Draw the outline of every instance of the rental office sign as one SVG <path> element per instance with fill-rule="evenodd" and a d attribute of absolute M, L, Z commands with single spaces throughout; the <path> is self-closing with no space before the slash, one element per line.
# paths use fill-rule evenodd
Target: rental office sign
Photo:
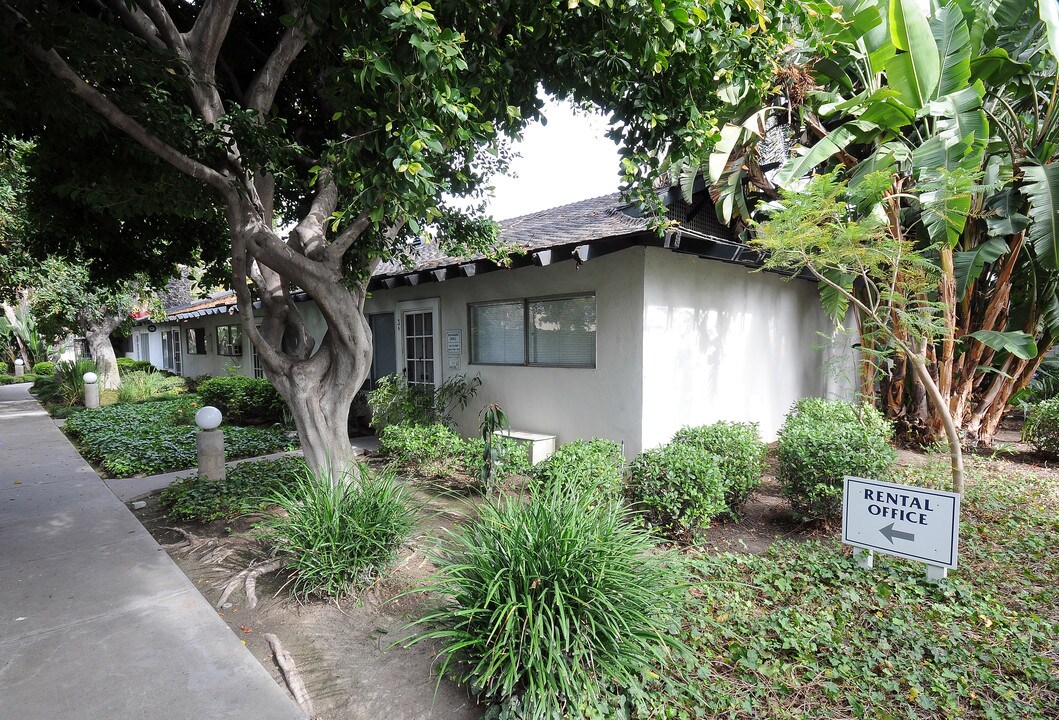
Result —
<path fill-rule="evenodd" d="M 940 577 L 945 577 L 942 568 L 955 569 L 957 565 L 960 499 L 960 494 L 846 476 L 843 505 L 842 542 L 854 546 L 926 563 L 931 577 L 931 567 L 941 572 Z"/>

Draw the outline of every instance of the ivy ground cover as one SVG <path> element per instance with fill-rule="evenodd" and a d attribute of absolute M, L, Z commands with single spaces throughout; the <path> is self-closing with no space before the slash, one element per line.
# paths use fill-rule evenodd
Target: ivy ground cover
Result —
<path fill-rule="evenodd" d="M 962 512 L 960 566 L 944 584 L 926 582 L 922 565 L 876 554 L 874 570 L 861 570 L 838 542 L 777 543 L 764 555 L 690 553 L 692 605 L 681 634 L 686 646 L 665 673 L 667 680 L 653 692 L 648 717 L 693 718 L 996 718 L 1059 718 L 1059 548 L 1059 478 L 1030 474 L 1011 465 L 976 460 Z M 905 472 L 904 482 L 945 488 L 946 467 L 940 464 Z"/>
<path fill-rule="evenodd" d="M 197 398 L 190 396 L 178 400 L 115 405 L 77 412 L 67 419 L 63 429 L 77 441 L 82 454 L 114 477 L 129 477 L 140 474 L 148 475 L 193 467 L 197 464 L 194 415 L 198 405 Z M 294 449 L 298 443 L 280 428 L 227 426 L 223 426 L 226 459 L 249 457 Z"/>

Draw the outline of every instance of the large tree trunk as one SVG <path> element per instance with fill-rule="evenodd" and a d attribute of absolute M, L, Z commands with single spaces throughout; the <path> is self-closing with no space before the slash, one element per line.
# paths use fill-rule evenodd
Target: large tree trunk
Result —
<path fill-rule="evenodd" d="M 100 387 L 104 390 L 117 390 L 121 383 L 116 358 L 110 338 L 111 334 L 123 323 L 124 316 L 113 314 L 104 314 L 100 317 L 94 315 L 98 308 L 86 308 L 78 313 L 78 328 L 84 335 L 88 344 L 90 355 L 96 364 Z"/>
<path fill-rule="evenodd" d="M 271 178 L 259 177 L 253 184 L 256 202 L 241 201 L 229 205 L 229 217 L 233 233 L 233 286 L 237 294 L 244 333 L 256 346 L 266 376 L 289 406 L 298 431 L 306 463 L 337 482 L 348 472 L 356 473 L 354 455 L 348 434 L 348 417 L 354 397 L 368 376 L 372 354 L 371 332 L 363 311 L 369 267 L 362 268 L 362 281 L 343 283 L 342 253 L 325 251 L 336 245 L 325 242 L 324 220 L 329 216 L 335 193 L 332 185 L 325 181 L 313 209 L 284 242 L 271 227 Z M 294 285 L 311 295 L 326 323 L 326 333 L 317 345 L 289 291 Z M 261 303 L 261 327 L 256 326 L 250 280 Z"/>

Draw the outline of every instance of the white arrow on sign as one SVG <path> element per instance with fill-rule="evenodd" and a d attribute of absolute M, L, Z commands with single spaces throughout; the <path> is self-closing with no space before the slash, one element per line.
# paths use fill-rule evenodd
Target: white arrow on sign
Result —
<path fill-rule="evenodd" d="M 954 569 L 957 565 L 960 495 L 948 492 L 852 477 L 846 477 L 843 505 L 843 543 L 923 562 L 936 566 Z"/>

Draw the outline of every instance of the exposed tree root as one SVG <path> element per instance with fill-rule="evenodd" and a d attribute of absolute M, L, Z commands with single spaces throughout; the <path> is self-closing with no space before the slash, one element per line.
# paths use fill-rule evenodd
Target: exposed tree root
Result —
<path fill-rule="evenodd" d="M 214 606 L 220 610 L 235 590 L 243 584 L 249 607 L 254 609 L 257 605 L 256 582 L 261 575 L 281 569 L 286 563 L 286 558 L 275 558 L 256 566 L 252 566 L 241 571 L 232 578 L 225 586 L 220 598 Z"/>
<path fill-rule="evenodd" d="M 298 671 L 292 656 L 284 649 L 277 636 L 273 634 L 267 633 L 262 636 L 269 644 L 276 662 L 292 695 L 307 717 L 314 718 L 313 707 L 305 685 Z"/>
<path fill-rule="evenodd" d="M 197 536 L 182 528 L 166 526 L 160 529 L 172 531 L 181 535 L 184 539 L 175 543 L 162 545 L 161 547 L 168 552 L 185 551 L 189 551 L 201 544 L 203 540 Z"/>

